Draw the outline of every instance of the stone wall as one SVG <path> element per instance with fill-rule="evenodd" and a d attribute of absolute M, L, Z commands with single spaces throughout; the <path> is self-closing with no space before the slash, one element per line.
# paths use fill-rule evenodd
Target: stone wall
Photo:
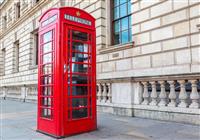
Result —
<path fill-rule="evenodd" d="M 97 68 L 98 72 L 98 79 L 110 79 L 114 78 L 135 77 L 166 75 L 187 74 L 196 73 L 200 73 L 200 32 L 197 26 L 200 22 L 200 1 L 198 0 L 152 0 L 148 1 L 142 0 L 132 0 L 132 33 L 133 43 L 121 46 L 113 46 L 108 43 L 106 44 L 106 48 L 101 48 L 97 57 L 98 64 Z M 109 38 L 106 33 L 106 38 Z M 108 5 L 110 3 L 107 1 Z"/>

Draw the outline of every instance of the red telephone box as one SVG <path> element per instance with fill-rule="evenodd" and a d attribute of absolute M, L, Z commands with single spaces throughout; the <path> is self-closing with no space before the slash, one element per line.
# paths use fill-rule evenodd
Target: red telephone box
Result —
<path fill-rule="evenodd" d="M 96 108 L 96 51 L 95 20 L 91 15 L 80 9 L 69 7 L 64 7 L 62 8 L 53 8 L 44 13 L 40 20 L 39 31 L 39 53 L 38 76 L 38 118 L 37 131 L 59 138 L 75 134 L 91 131 L 97 129 Z"/>

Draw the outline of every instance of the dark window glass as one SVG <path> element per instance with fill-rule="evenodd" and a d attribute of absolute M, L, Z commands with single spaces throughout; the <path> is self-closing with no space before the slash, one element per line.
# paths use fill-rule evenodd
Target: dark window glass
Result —
<path fill-rule="evenodd" d="M 84 75 L 72 75 L 72 83 L 75 84 L 87 84 L 88 82 L 88 77 Z"/>
<path fill-rule="evenodd" d="M 114 11 L 113 9 L 113 43 L 114 45 L 118 44 L 122 44 L 127 43 L 131 41 L 132 41 L 131 28 L 131 0 L 114 0 L 113 7 Z"/>
<path fill-rule="evenodd" d="M 88 34 L 86 33 L 81 32 L 77 31 L 72 31 L 72 39 L 76 40 L 87 41 L 88 39 Z"/>
<path fill-rule="evenodd" d="M 72 107 L 86 107 L 87 105 L 87 98 L 73 98 L 72 101 Z"/>
<path fill-rule="evenodd" d="M 78 64 L 72 63 L 72 72 L 83 73 L 87 73 L 88 71 L 88 66 L 90 65 L 86 64 Z"/>
<path fill-rule="evenodd" d="M 82 52 L 88 53 L 88 44 L 86 44 L 79 42 L 73 42 L 72 45 L 72 49 L 73 51 Z"/>
<path fill-rule="evenodd" d="M 38 65 L 38 33 L 35 33 L 34 36 L 34 46 L 35 48 L 34 47 L 35 51 L 35 65 Z"/>
<path fill-rule="evenodd" d="M 83 118 L 87 117 L 88 110 L 86 109 L 88 108 L 81 108 L 83 109 L 73 110 L 72 111 L 72 118 L 74 119 Z"/>
<path fill-rule="evenodd" d="M 87 95 L 88 93 L 88 87 L 86 86 L 72 86 L 72 95 L 76 96 L 81 95 Z"/>

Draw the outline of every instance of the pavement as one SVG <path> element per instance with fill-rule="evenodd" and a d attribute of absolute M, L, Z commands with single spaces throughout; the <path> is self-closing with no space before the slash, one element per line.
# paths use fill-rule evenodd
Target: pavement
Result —
<path fill-rule="evenodd" d="M 161 121 L 131 117 L 126 117 L 111 115 L 112 114 L 100 113 L 98 111 L 98 130 L 88 133 L 73 136 L 65 138 L 64 140 L 200 140 L 200 126 L 177 123 L 171 122 Z M 0 99 L 0 140 L 56 140 L 53 138 L 40 133 L 36 132 L 36 111 L 37 111 L 35 103 L 26 103 L 17 101 L 5 100 Z"/>

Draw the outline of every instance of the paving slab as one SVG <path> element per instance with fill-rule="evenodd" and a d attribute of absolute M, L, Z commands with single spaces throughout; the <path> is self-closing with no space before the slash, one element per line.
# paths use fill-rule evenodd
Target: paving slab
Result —
<path fill-rule="evenodd" d="M 109 114 L 103 113 L 98 112 L 98 130 L 91 132 L 77 135 L 65 138 L 62 140 L 200 140 L 200 126 L 172 122 L 152 120 L 133 117 L 127 117 L 117 116 Z M 36 132 L 36 119 L 37 105 L 34 103 L 26 103 L 18 101 L 6 100 L 0 99 L 0 140 L 56 140 L 53 138 L 40 133 Z"/>

